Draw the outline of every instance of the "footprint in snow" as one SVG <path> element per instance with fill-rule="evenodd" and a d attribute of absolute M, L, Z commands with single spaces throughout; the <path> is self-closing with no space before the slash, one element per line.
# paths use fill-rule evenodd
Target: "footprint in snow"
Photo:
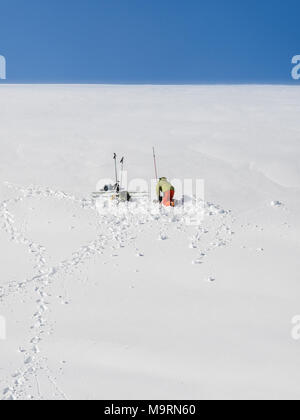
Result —
<path fill-rule="evenodd" d="M 13 389 L 9 387 L 7 389 L 6 387 L 3 391 L 3 395 L 5 396 L 13 392 Z"/>
<path fill-rule="evenodd" d="M 15 385 L 19 386 L 25 383 L 25 381 L 24 377 L 21 377 L 15 380 Z"/>
<path fill-rule="evenodd" d="M 29 357 L 24 360 L 24 364 L 27 365 L 33 363 L 34 359 L 31 357 Z"/>
<path fill-rule="evenodd" d="M 283 205 L 283 203 L 279 201 L 276 200 L 271 202 L 271 206 L 275 208 L 282 207 Z"/>
<path fill-rule="evenodd" d="M 39 354 L 40 352 L 40 351 L 39 347 L 35 345 L 32 350 L 34 352 L 32 353 Z"/>

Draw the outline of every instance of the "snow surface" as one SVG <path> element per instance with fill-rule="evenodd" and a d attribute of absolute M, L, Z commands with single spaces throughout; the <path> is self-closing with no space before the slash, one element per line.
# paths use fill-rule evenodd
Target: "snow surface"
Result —
<path fill-rule="evenodd" d="M 292 318 L 300 313 L 299 251 L 300 215 L 300 87 L 247 86 L 189 87 L 155 86 L 4 86 L 0 87 L 1 182 L 0 187 L 0 273 L 0 315 L 6 319 L 7 339 L 0 342 L 0 382 L 2 399 L 298 399 L 300 380 L 300 343 L 291 339 Z M 160 174 L 172 178 L 203 178 L 205 182 L 205 216 L 201 226 L 186 226 L 184 215 L 176 216 L 171 208 L 155 215 L 146 209 L 142 215 L 108 213 L 99 215 L 91 196 L 99 179 L 113 177 L 112 152 L 125 156 L 130 178 L 152 179 L 153 173 L 151 148 L 154 144 L 159 156 Z"/>

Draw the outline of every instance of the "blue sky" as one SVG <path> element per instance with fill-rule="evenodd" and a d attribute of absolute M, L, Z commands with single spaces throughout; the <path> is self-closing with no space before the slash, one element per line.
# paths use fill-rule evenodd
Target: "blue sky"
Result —
<path fill-rule="evenodd" d="M 300 0 L 84 0 L 0 0 L 0 54 L 7 58 L 7 82 L 42 83 L 291 83 L 291 58 L 300 52 L 300 33 L 299 28 Z"/>

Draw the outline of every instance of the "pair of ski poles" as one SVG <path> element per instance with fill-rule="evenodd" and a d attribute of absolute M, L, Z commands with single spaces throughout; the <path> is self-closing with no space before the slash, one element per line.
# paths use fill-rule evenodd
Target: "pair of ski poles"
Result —
<path fill-rule="evenodd" d="M 118 154 L 114 153 L 115 169 L 116 186 L 119 187 L 121 186 L 122 188 L 122 179 L 124 168 L 124 157 L 122 157 L 121 162 L 120 160 L 121 168 L 121 181 L 120 183 L 118 179 L 117 160 L 117 155 Z M 153 156 L 154 164 L 155 176 L 156 180 L 160 179 L 158 178 L 157 161 L 156 156 L 155 149 L 153 146 Z"/>
<path fill-rule="evenodd" d="M 122 189 L 122 183 L 123 181 L 122 176 L 123 178 L 124 164 L 124 158 L 123 156 L 120 162 L 121 166 L 121 181 L 118 180 L 118 176 L 117 161 L 117 155 L 118 154 L 114 153 L 114 157 L 113 158 L 115 162 L 115 176 L 116 182 L 115 187 L 118 193 L 121 187 Z"/>

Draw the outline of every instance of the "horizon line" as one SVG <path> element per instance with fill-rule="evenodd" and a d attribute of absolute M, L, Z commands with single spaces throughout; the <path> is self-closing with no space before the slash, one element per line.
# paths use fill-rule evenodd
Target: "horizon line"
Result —
<path fill-rule="evenodd" d="M 44 86 L 49 85 L 78 86 L 82 85 L 89 86 L 281 86 L 296 87 L 300 87 L 300 81 L 280 82 L 95 82 L 45 82 L 41 81 L 35 82 L 8 82 L 4 80 L 0 81 L 0 86 L 15 86 L 38 85 L 42 85 Z"/>

